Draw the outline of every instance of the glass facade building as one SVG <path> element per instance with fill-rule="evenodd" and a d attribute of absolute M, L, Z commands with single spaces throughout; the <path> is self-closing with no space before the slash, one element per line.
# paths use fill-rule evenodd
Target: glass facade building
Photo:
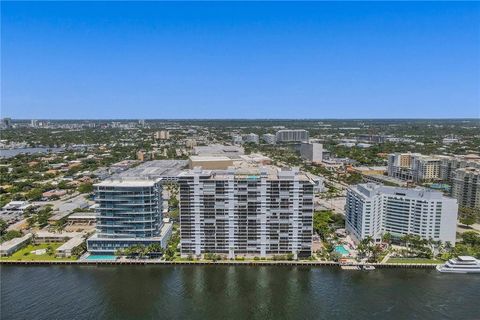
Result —
<path fill-rule="evenodd" d="M 94 185 L 97 216 L 97 233 L 87 240 L 88 250 L 95 253 L 113 253 L 118 249 L 122 249 L 130 246 L 134 244 L 140 244 L 147 245 L 151 243 L 160 243 L 163 247 L 166 243 L 161 230 L 168 231 L 163 229 L 162 204 L 162 186 L 159 179 L 155 180 L 115 179 L 110 179 Z"/>

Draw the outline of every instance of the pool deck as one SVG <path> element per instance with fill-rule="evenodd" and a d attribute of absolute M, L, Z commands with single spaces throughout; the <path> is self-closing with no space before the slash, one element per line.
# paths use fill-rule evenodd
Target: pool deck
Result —
<path fill-rule="evenodd" d="M 19 265 L 80 265 L 91 266 L 114 265 L 218 265 L 232 266 L 236 265 L 257 266 L 298 266 L 321 267 L 336 267 L 345 266 L 345 264 L 331 261 L 232 261 L 228 260 L 216 261 L 169 261 L 133 260 L 100 260 L 96 261 L 88 260 L 62 261 L 19 261 L 1 260 L 0 264 Z M 403 263 L 369 263 L 368 265 L 374 266 L 376 268 L 399 268 L 434 269 L 437 264 Z M 348 266 L 365 266 L 361 263 L 349 263 Z"/>

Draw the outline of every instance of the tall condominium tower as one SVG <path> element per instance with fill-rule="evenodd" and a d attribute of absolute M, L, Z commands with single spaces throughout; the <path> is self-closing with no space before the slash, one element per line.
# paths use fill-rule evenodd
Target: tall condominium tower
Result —
<path fill-rule="evenodd" d="M 110 179 L 94 185 L 95 191 L 95 200 L 98 205 L 97 209 L 97 233 L 87 240 L 88 251 L 95 254 L 114 253 L 118 249 L 123 249 L 136 244 L 148 245 L 155 242 L 165 247 L 171 232 L 172 224 L 163 224 L 162 213 L 162 187 L 159 179 L 155 180 L 141 179 L 129 179 L 119 178 L 117 179 Z"/>
<path fill-rule="evenodd" d="M 445 156 L 441 156 L 441 176 L 444 181 L 448 183 L 452 183 L 455 173 L 456 169 L 473 168 L 480 169 L 480 156 L 472 154 L 468 155 Z"/>
<path fill-rule="evenodd" d="M 216 253 L 231 258 L 237 256 L 255 256 L 264 257 L 282 254 L 292 254 L 296 256 L 309 256 L 311 252 L 313 202 L 313 183 L 303 174 L 297 170 L 282 171 L 263 168 L 259 170 L 231 169 L 220 171 L 207 171 L 196 168 L 179 175 L 180 197 L 181 250 L 182 256 L 193 255 L 199 256 L 206 253 Z"/>
<path fill-rule="evenodd" d="M 455 244 L 456 232 L 456 224 L 458 207 L 456 199 L 445 197 L 441 192 L 420 188 L 410 189 L 384 186 L 370 183 L 353 186 L 348 189 L 345 208 L 346 222 L 346 229 L 357 242 L 369 235 L 376 240 L 380 240 L 383 234 L 388 232 L 395 237 L 400 237 L 407 234 L 417 235 L 425 239 L 432 239 Z"/>
<path fill-rule="evenodd" d="M 469 167 L 455 170 L 453 179 L 452 190 L 452 196 L 458 200 L 459 206 L 469 208 L 475 208 L 480 209 L 480 169 Z"/>

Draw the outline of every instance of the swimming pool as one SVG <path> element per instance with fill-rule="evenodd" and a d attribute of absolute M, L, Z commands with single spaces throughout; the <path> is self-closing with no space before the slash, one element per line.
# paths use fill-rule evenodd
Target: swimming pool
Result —
<path fill-rule="evenodd" d="M 94 261 L 101 260 L 116 260 L 117 258 L 117 256 L 113 255 L 91 255 L 87 257 L 86 260 L 96 260 Z"/>
<path fill-rule="evenodd" d="M 349 251 L 342 245 L 337 245 L 339 246 L 335 246 L 335 251 L 341 254 L 342 255 L 349 255 Z"/>

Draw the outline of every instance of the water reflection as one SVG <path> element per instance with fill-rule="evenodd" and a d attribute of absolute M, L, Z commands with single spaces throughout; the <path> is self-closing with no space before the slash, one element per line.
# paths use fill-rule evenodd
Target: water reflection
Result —
<path fill-rule="evenodd" d="M 478 302 L 480 298 L 480 277 L 473 275 L 446 275 L 424 270 L 376 270 L 372 272 L 343 272 L 335 268 L 220 266 L 114 266 L 96 267 L 60 266 L 56 267 L 46 266 L 29 267 L 1 266 L 1 319 L 231 319 L 413 319 L 478 319 Z"/>

